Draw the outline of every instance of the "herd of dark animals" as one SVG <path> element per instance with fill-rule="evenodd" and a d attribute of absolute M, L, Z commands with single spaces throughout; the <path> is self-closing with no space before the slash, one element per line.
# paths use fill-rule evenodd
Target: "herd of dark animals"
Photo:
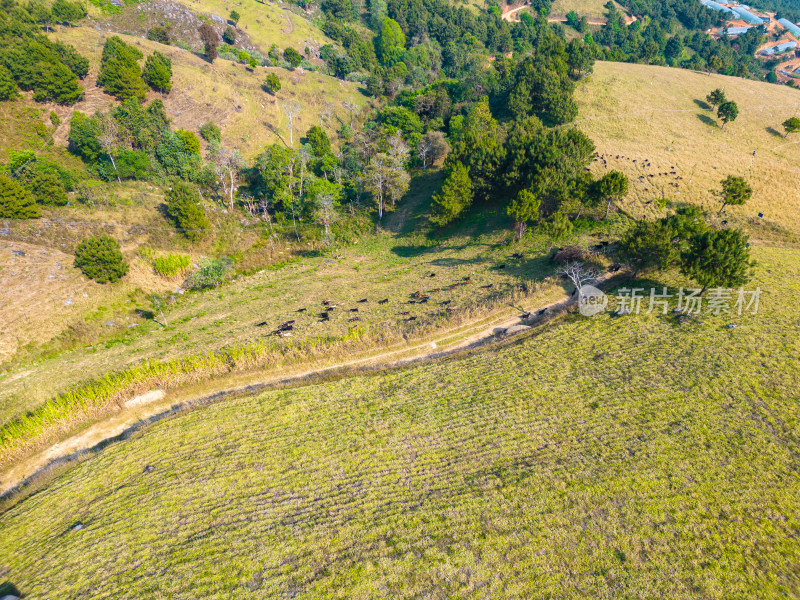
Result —
<path fill-rule="evenodd" d="M 649 182 L 653 185 L 653 179 L 657 177 L 671 177 L 675 180 L 667 183 L 676 189 L 680 189 L 680 182 L 684 178 L 678 174 L 674 165 L 664 172 L 640 174 L 637 179 L 641 183 Z M 652 165 L 649 159 L 633 159 L 622 155 L 600 154 L 596 153 L 592 162 L 600 162 L 604 168 L 608 168 L 608 160 L 612 159 L 630 161 L 640 168 L 651 169 Z M 649 188 L 645 187 L 643 191 L 651 191 Z M 584 169 L 590 171 L 589 166 Z M 657 191 L 654 186 L 653 191 Z"/>
<path fill-rule="evenodd" d="M 432 294 L 454 290 L 461 286 L 469 285 L 473 283 L 470 276 L 464 276 L 462 280 L 446 286 L 434 288 L 424 293 L 419 291 L 412 292 L 409 299 L 404 302 L 410 304 L 427 304 L 432 298 Z M 281 337 L 290 337 L 295 328 L 296 320 L 292 319 L 280 324 L 270 335 Z M 316 315 L 321 323 L 330 321 L 331 315 L 339 306 L 330 300 L 324 300 L 321 304 L 324 310 Z M 352 307 L 346 311 L 354 315 L 348 318 L 348 322 L 355 322 L 360 320 L 359 307 Z M 602 241 L 590 248 L 594 252 L 604 252 L 611 242 Z M 400 311 L 398 316 L 405 317 L 404 321 L 411 322 L 417 320 L 417 316 L 412 316 L 409 311 Z M 451 312 L 457 309 L 451 306 L 452 299 L 440 301 L 439 305 L 444 306 L 447 312 Z M 524 252 L 516 252 L 511 255 L 511 259 L 520 260 L 525 256 Z M 621 269 L 620 265 L 614 264 L 609 267 L 609 271 L 613 273 L 617 272 Z M 493 282 L 479 287 L 483 289 L 492 290 L 496 286 Z M 308 307 L 297 308 L 296 313 L 300 314 L 308 312 Z M 384 305 L 389 303 L 389 298 L 378 300 L 377 304 Z M 355 303 L 365 304 L 369 303 L 369 298 L 362 298 Z M 494 267 L 495 270 L 502 270 L 506 268 L 507 264 L 501 264 Z M 263 327 L 269 324 L 265 320 L 256 324 L 257 327 Z M 521 318 L 530 318 L 533 314 L 525 312 Z M 437 274 L 432 272 L 424 277 L 435 278 Z M 535 313 L 538 317 L 547 310 L 543 309 Z M 592 235 L 598 238 L 601 234 L 597 233 Z M 527 286 L 523 285 L 523 291 L 527 291 Z"/>
<path fill-rule="evenodd" d="M 453 290 L 473 283 L 470 276 L 465 276 L 459 281 L 447 286 L 434 288 L 426 292 L 416 291 L 411 293 L 409 299 L 404 302 L 410 304 L 425 304 L 432 300 L 432 294 Z M 322 304 L 323 310 L 315 316 L 319 318 L 319 322 L 325 322 L 330 321 L 331 315 L 339 306 L 330 300 L 323 300 Z M 281 337 L 290 337 L 295 328 L 296 320 L 292 319 L 279 325 L 270 335 Z M 447 299 L 438 303 L 449 313 L 457 309 L 451 306 L 452 300 Z M 405 317 L 405 321 L 410 322 L 417 320 L 417 316 L 411 316 L 409 311 L 401 311 L 398 316 Z M 520 260 L 524 258 L 524 252 L 516 252 L 511 255 L 512 259 Z M 360 320 L 359 315 L 353 314 L 347 322 L 355 322 Z M 307 307 L 297 308 L 296 312 L 300 314 L 309 312 Z M 348 308 L 348 313 L 359 313 L 359 307 Z M 389 298 L 378 300 L 377 304 L 382 305 L 389 303 Z M 365 304 L 369 302 L 369 298 L 363 298 L 357 301 L 358 304 Z M 265 320 L 256 324 L 257 328 L 269 325 Z M 489 284 L 480 287 L 490 290 L 494 288 L 494 284 Z M 436 278 L 436 273 L 432 272 L 424 276 L 428 278 Z M 506 264 L 502 264 L 495 267 L 496 270 L 506 269 Z M 523 286 L 525 290 L 528 286 Z"/>

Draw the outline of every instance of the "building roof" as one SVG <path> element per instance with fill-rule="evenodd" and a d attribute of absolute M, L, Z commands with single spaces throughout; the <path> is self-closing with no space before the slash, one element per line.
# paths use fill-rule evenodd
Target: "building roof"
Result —
<path fill-rule="evenodd" d="M 747 32 L 753 26 L 743 26 L 739 27 L 727 27 L 727 34 L 729 37 L 741 35 Z M 725 28 L 720 29 L 720 34 L 721 36 Z"/>
<path fill-rule="evenodd" d="M 769 56 L 774 54 L 779 53 L 792 49 L 797 48 L 798 44 L 794 41 L 788 41 L 777 45 L 763 49 L 760 54 Z"/>
<path fill-rule="evenodd" d="M 732 10 L 739 15 L 742 19 L 748 23 L 755 25 L 761 25 L 763 22 L 760 17 L 757 16 L 742 6 L 732 7 Z"/>
<path fill-rule="evenodd" d="M 786 30 L 798 37 L 800 37 L 800 27 L 785 18 L 781 18 L 777 20 Z"/>
<path fill-rule="evenodd" d="M 701 0 L 701 3 L 708 8 L 721 12 L 724 12 L 729 15 L 735 18 L 739 16 L 735 11 L 730 8 L 712 0 Z"/>

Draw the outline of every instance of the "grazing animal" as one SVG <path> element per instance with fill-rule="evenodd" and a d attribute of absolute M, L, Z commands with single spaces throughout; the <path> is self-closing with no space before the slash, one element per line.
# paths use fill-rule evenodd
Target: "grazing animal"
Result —
<path fill-rule="evenodd" d="M 418 318 L 416 316 L 412 316 L 408 318 L 407 321 L 414 321 Z"/>
<path fill-rule="evenodd" d="M 408 311 L 404 311 L 399 314 L 402 316 L 406 316 L 410 315 L 410 312 Z"/>
<path fill-rule="evenodd" d="M 262 327 L 267 325 L 267 322 L 265 321 L 263 321 L 255 325 L 258 327 Z"/>
<path fill-rule="evenodd" d="M 280 328 L 283 328 L 292 325 L 297 321 L 293 320 L 290 320 L 288 321 L 287 321 L 282 324 L 281 324 Z"/>
<path fill-rule="evenodd" d="M 377 303 L 381 304 L 385 304 L 389 302 L 388 298 L 381 300 Z"/>
<path fill-rule="evenodd" d="M 289 331 L 281 331 L 276 334 L 280 337 L 291 337 L 292 335 L 293 334 Z"/>
<path fill-rule="evenodd" d="M 330 316 L 329 312 L 323 312 L 319 315 L 322 319 L 327 320 L 331 317 Z"/>
<path fill-rule="evenodd" d="M 524 312 L 520 317 L 520 319 L 527 319 L 531 317 L 532 315 L 532 313 L 528 312 Z"/>
<path fill-rule="evenodd" d="M 453 301 L 451 300 L 446 300 L 439 303 L 442 305 L 448 305 Z"/>
<path fill-rule="evenodd" d="M 430 293 L 437 293 L 441 291 L 441 289 L 440 288 L 436 288 L 432 290 L 430 290 Z"/>
<path fill-rule="evenodd" d="M 359 300 L 358 303 L 364 303 L 368 302 L 368 299 L 366 298 Z"/>
<path fill-rule="evenodd" d="M 496 266 L 497 271 L 498 270 L 501 270 L 505 268 L 507 266 L 504 264 L 503 264 Z"/>
<path fill-rule="evenodd" d="M 416 291 L 411 294 L 411 296 L 414 298 L 419 298 L 421 295 L 422 294 L 418 291 Z"/>
<path fill-rule="evenodd" d="M 471 280 L 471 276 L 466 276 L 461 279 L 464 281 L 469 281 Z"/>
<path fill-rule="evenodd" d="M 352 308 L 348 310 L 350 311 L 348 312 L 359 312 L 359 309 L 357 308 Z"/>
<path fill-rule="evenodd" d="M 521 259 L 524 257 L 525 253 L 524 252 L 520 252 L 518 253 L 514 253 L 513 252 L 512 257 L 516 259 Z"/>
<path fill-rule="evenodd" d="M 147 465 L 144 469 L 144 472 L 149 473 L 153 473 L 151 472 L 155 471 L 155 467 L 151 465 Z"/>
<path fill-rule="evenodd" d="M 481 286 L 481 288 L 486 289 L 491 289 L 495 286 L 493 285 L 495 284 L 491 283 L 483 286 Z"/>
<path fill-rule="evenodd" d="M 358 316 L 356 316 L 349 319 L 348 318 L 348 322 L 352 322 L 359 321 L 360 319 L 360 317 Z"/>
<path fill-rule="evenodd" d="M 419 301 L 419 303 L 427 303 L 429 299 L 429 296 L 428 296 L 421 298 Z"/>
<path fill-rule="evenodd" d="M 296 312 L 301 313 L 306 312 L 307 309 L 305 308 L 301 308 L 296 311 Z"/>
<path fill-rule="evenodd" d="M 417 302 L 416 300 L 412 299 L 407 301 L 408 304 L 416 304 Z"/>
<path fill-rule="evenodd" d="M 326 306 L 330 304 L 332 302 L 329 300 L 323 300 L 322 303 L 322 305 Z"/>
<path fill-rule="evenodd" d="M 448 287 L 448 290 L 453 290 L 461 284 L 455 283 L 457 284 L 453 284 Z"/>
<path fill-rule="evenodd" d="M 427 276 L 430 277 L 436 277 L 436 273 L 431 273 Z"/>

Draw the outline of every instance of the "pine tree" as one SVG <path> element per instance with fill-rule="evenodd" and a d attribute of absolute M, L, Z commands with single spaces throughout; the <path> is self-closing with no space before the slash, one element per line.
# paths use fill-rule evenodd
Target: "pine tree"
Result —
<path fill-rule="evenodd" d="M 210 226 L 200 201 L 200 196 L 198 192 L 192 185 L 177 180 L 173 186 L 166 194 L 167 214 L 181 233 L 188 239 L 193 242 L 202 238 L 206 229 Z"/>
<path fill-rule="evenodd" d="M 18 183 L 3 174 L 0 174 L 0 218 L 25 219 L 37 218 L 41 216 L 40 210 L 30 192 Z"/>
<path fill-rule="evenodd" d="M 171 60 L 163 54 L 156 51 L 146 59 L 145 66 L 143 72 L 143 79 L 152 89 L 164 93 L 169 93 L 172 88 L 172 75 Z"/>
<path fill-rule="evenodd" d="M 441 226 L 447 225 L 457 219 L 471 204 L 473 200 L 472 182 L 467 167 L 457 162 L 450 167 L 448 175 L 439 191 L 433 197 L 433 213 L 430 219 L 432 223 Z"/>

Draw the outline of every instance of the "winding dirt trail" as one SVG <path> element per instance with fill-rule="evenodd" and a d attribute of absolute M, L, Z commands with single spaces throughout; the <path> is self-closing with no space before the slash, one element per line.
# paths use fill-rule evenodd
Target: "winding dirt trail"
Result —
<path fill-rule="evenodd" d="M 52 470 L 100 450 L 113 441 L 121 441 L 143 428 L 164 418 L 200 406 L 232 397 L 280 388 L 312 385 L 329 376 L 355 376 L 383 369 L 394 368 L 431 361 L 491 344 L 507 338 L 505 330 L 516 325 L 526 325 L 528 329 L 521 328 L 513 336 L 545 323 L 568 308 L 576 298 L 563 293 L 557 300 L 533 307 L 529 304 L 542 298 L 533 298 L 519 306 L 510 306 L 496 311 L 487 316 L 400 347 L 392 347 L 376 354 L 363 354 L 353 359 L 332 364 L 301 368 L 296 371 L 285 369 L 279 372 L 235 374 L 169 391 L 153 390 L 126 401 L 122 409 L 80 432 L 24 459 L 6 470 L 0 477 L 0 495 L 7 496 L 19 488 Z M 598 285 L 609 285 L 613 276 L 607 275 L 598 280 Z M 532 314 L 527 318 L 520 316 L 520 312 Z"/>

